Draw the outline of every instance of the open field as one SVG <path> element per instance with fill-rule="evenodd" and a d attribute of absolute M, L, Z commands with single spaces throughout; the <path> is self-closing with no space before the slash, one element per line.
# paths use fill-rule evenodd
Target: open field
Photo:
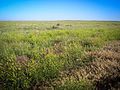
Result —
<path fill-rule="evenodd" d="M 5 90 L 109 90 L 116 90 L 120 89 L 120 22 L 94 21 L 43 21 L 39 22 L 32 21 L 27 22 L 19 21 L 9 22 L 1 21 L 0 24 L 0 89 Z"/>

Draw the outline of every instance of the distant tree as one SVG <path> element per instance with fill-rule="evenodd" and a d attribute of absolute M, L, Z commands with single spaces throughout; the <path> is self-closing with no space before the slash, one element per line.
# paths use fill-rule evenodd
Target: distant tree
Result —
<path fill-rule="evenodd" d="M 60 26 L 59 22 L 56 26 Z"/>
<path fill-rule="evenodd" d="M 52 29 L 57 29 L 59 27 L 53 26 L 52 25 Z"/>

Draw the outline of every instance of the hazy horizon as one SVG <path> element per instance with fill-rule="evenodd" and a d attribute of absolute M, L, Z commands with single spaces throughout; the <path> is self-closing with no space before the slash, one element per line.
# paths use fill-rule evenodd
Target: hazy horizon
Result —
<path fill-rule="evenodd" d="M 120 21 L 120 0 L 0 0 L 0 21 L 48 21 L 65 20 L 73 20 L 90 21 Z"/>

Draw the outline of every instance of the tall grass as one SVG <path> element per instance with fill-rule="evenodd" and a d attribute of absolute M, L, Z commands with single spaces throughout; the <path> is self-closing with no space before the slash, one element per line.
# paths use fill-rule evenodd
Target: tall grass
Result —
<path fill-rule="evenodd" d="M 84 29 L 77 28 L 77 30 L 47 30 L 32 30 L 26 31 L 25 27 L 22 29 L 18 29 L 18 25 L 23 25 L 18 22 L 16 22 L 17 26 L 13 25 L 14 24 L 16 23 L 5 23 L 1 25 L 8 25 L 3 28 L 4 30 L 5 28 L 4 32 L 1 27 L 1 32 L 0 37 L 0 78 L 1 88 L 10 90 L 15 89 L 26 89 L 34 86 L 39 83 L 41 85 L 45 82 L 49 82 L 49 85 L 53 79 L 59 78 L 59 73 L 63 70 L 80 67 L 86 63 L 94 59 L 86 58 L 86 52 L 90 51 L 94 51 L 100 48 L 107 42 L 113 40 L 120 40 L 120 32 L 119 28 L 109 29 L 97 29 L 93 27 L 92 28 L 94 29 L 88 29 L 84 28 Z M 88 85 L 83 82 L 81 82 L 85 84 L 83 85 L 82 84 L 78 82 L 74 83 L 68 81 L 67 86 L 62 86 L 58 88 L 65 88 L 65 90 L 69 90 L 71 89 L 78 88 L 75 90 L 79 90 L 79 88 L 86 88 L 84 85 L 86 85 Z M 12 24 L 12 25 L 14 26 L 9 27 L 8 26 Z M 29 24 L 30 23 L 26 24 L 29 28 Z M 36 25 L 39 27 L 40 24 Z"/>

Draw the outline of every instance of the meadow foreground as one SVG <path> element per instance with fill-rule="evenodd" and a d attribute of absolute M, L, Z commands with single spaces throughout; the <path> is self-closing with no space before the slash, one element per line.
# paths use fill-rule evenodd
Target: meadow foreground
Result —
<path fill-rule="evenodd" d="M 46 21 L 36 22 L 35 21 L 29 22 L 19 22 L 0 22 L 0 88 L 3 90 L 112 90 L 116 90 L 120 89 L 120 22 L 84 21 L 50 21 L 44 22 Z"/>

